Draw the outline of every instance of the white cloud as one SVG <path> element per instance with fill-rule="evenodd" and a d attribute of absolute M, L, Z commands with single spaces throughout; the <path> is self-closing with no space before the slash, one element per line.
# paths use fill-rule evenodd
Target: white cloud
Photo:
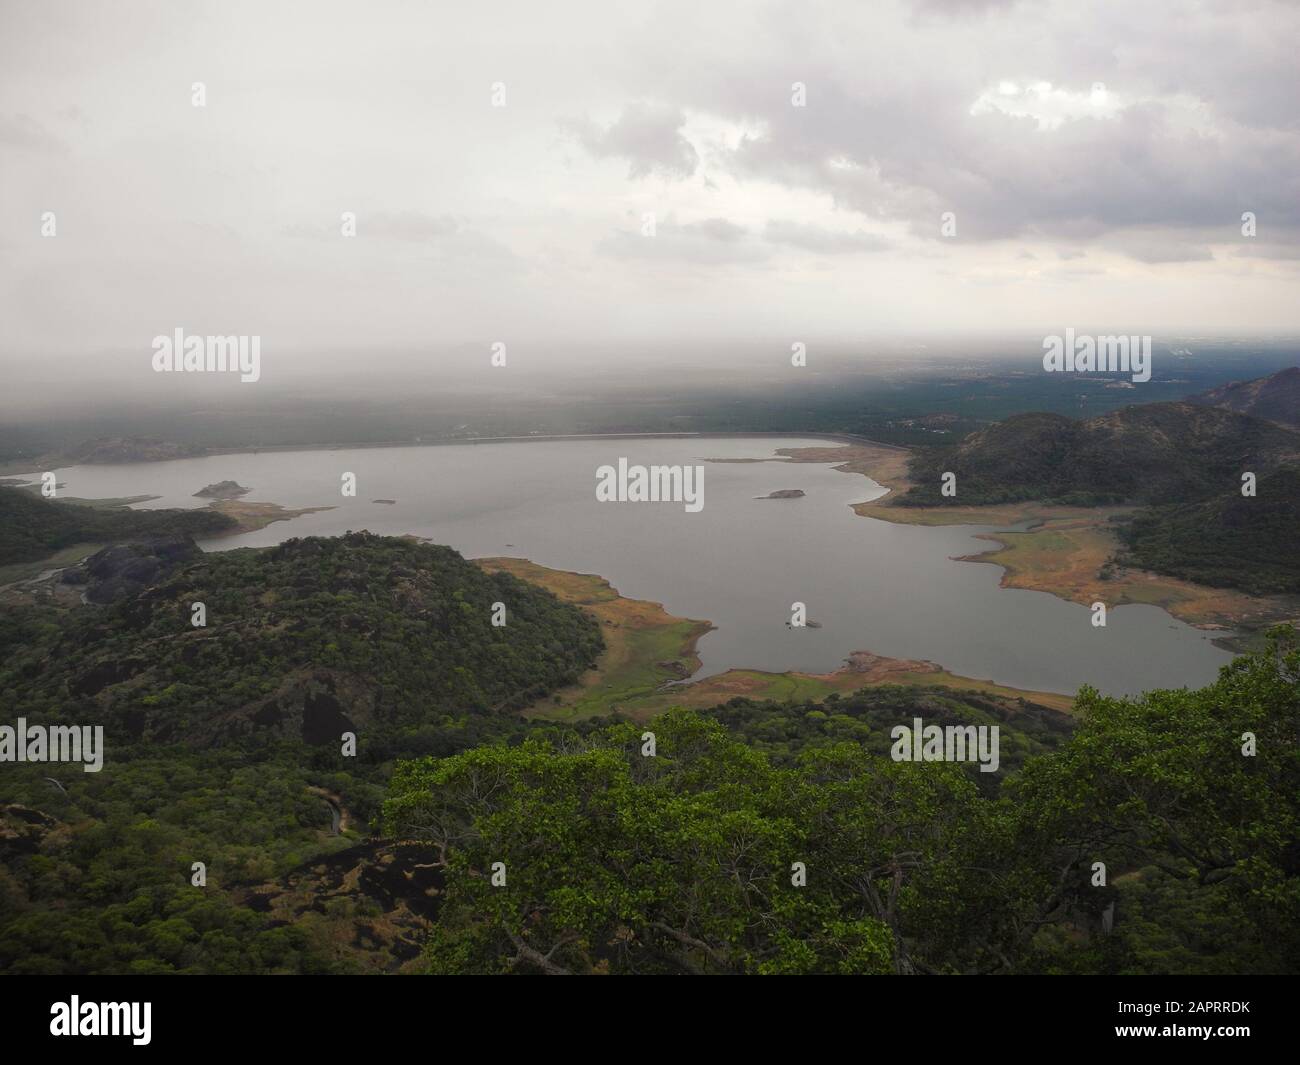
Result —
<path fill-rule="evenodd" d="M 995 112 L 1015 117 L 1026 117 L 1034 119 L 1040 130 L 1055 130 L 1068 121 L 1115 118 L 1128 105 L 1118 94 L 1107 90 L 1103 83 L 1096 83 L 1085 89 L 1069 89 L 1055 86 L 1045 80 L 1022 83 L 1012 80 L 1003 80 L 996 87 L 982 92 L 971 106 L 970 114 L 974 116 Z"/>

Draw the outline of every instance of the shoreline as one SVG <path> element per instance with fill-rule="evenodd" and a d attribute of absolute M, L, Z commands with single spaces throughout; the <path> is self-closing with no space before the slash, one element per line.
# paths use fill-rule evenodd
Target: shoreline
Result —
<path fill-rule="evenodd" d="M 984 527 L 973 536 L 992 546 L 955 557 L 959 561 L 1001 566 L 999 587 L 1041 592 L 1087 606 L 1099 600 L 1111 607 L 1152 604 L 1173 618 L 1200 630 L 1220 632 L 1211 640 L 1218 648 L 1237 654 L 1257 644 L 1261 632 L 1277 622 L 1294 622 L 1300 615 L 1300 597 L 1256 597 L 1236 589 L 1205 585 L 1112 562 L 1120 547 L 1112 524 L 1139 509 L 1134 505 L 1081 507 L 1034 501 L 1005 504 L 902 507 L 892 501 L 910 485 L 906 469 L 894 454 L 863 445 L 851 447 L 845 462 L 834 467 L 837 471 L 862 475 L 886 488 L 882 496 L 850 505 L 856 515 L 904 525 Z M 785 449 L 795 461 L 828 462 L 830 449 Z"/>
<path fill-rule="evenodd" d="M 1238 654 L 1268 625 L 1300 616 L 1300 604 L 1201 585 L 1150 572 L 1116 567 L 1110 561 L 1118 546 L 1109 522 L 1131 511 L 1131 507 L 1081 508 L 1034 502 L 1001 505 L 903 508 L 893 502 L 909 487 L 908 460 L 914 450 L 850 433 L 728 431 L 706 432 L 551 434 L 355 444 L 285 445 L 216 450 L 194 459 L 274 451 L 281 453 L 594 440 L 726 440 L 787 441 L 795 446 L 773 446 L 769 456 L 751 458 L 699 459 L 703 462 L 796 462 L 828 465 L 838 472 L 859 474 L 883 489 L 879 496 L 849 505 L 856 515 L 902 524 L 984 526 L 975 538 L 990 542 L 989 548 L 959 556 L 958 560 L 998 565 L 1002 570 L 998 586 L 1043 592 L 1073 603 L 1105 602 L 1112 607 L 1133 604 L 1157 605 L 1171 617 L 1203 630 L 1220 630 L 1214 645 Z M 224 539 L 327 507 L 292 510 L 270 503 L 251 504 L 241 500 L 209 503 L 210 508 L 237 510 L 238 526 L 212 539 Z M 152 461 L 117 464 L 143 467 Z M 824 445 L 796 443 L 802 441 L 826 441 Z"/>
<path fill-rule="evenodd" d="M 80 466 L 142 466 L 242 454 L 310 452 L 433 447 L 514 443 L 604 440 L 665 439 L 724 439 L 765 438 L 795 440 L 807 439 L 840 441 L 850 445 L 867 445 L 909 455 L 912 449 L 848 433 L 765 431 L 711 431 L 707 432 L 633 432 L 582 434 L 547 434 L 425 440 L 401 440 L 353 443 L 334 442 L 211 448 L 201 454 L 162 459 L 112 463 L 68 463 L 60 459 L 59 463 L 40 467 L 20 467 L 13 463 L 0 464 L 0 479 L 15 478 L 39 479 L 41 473 L 76 468 Z"/>
<path fill-rule="evenodd" d="M 514 443 L 602 440 L 669 439 L 733 439 L 754 438 L 835 440 L 910 453 L 911 449 L 901 445 L 894 445 L 847 433 L 763 431 L 651 432 L 631 431 L 612 433 L 570 434 L 533 434 L 487 437 L 372 442 L 368 443 L 326 443 L 306 445 L 279 445 L 213 449 L 198 457 L 267 452 L 328 451 Z"/>
<path fill-rule="evenodd" d="M 566 722 L 618 712 L 635 720 L 647 720 L 670 707 L 707 708 L 740 697 L 762 700 L 823 702 L 829 694 L 850 694 L 863 688 L 894 684 L 937 687 L 983 694 L 1014 702 L 1020 700 L 1066 714 L 1072 711 L 1074 694 L 1021 689 L 987 680 L 954 674 L 932 661 L 890 658 L 865 650 L 852 651 L 839 668 L 825 673 L 794 671 L 774 672 L 740 666 L 694 681 L 678 672 L 681 667 L 696 673 L 701 665 L 696 649 L 699 638 L 716 627 L 710 622 L 670 615 L 661 603 L 625 598 L 604 576 L 552 569 L 526 559 L 494 556 L 470 560 L 488 572 L 506 572 L 535 584 L 594 615 L 608 644 L 596 668 L 576 683 L 520 711 L 526 716 Z"/>

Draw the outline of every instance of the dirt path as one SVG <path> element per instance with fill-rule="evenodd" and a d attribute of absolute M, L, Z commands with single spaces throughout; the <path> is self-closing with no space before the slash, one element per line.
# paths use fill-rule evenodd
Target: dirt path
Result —
<path fill-rule="evenodd" d="M 323 788 L 310 785 L 306 790 L 310 793 L 323 799 L 330 808 L 332 815 L 332 824 L 331 835 L 336 836 L 351 829 L 355 823 L 355 818 L 345 807 L 340 796 Z"/>

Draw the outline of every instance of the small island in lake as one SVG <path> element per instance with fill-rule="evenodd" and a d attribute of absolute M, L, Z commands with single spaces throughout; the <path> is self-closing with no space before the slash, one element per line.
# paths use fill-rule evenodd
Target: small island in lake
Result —
<path fill-rule="evenodd" d="M 193 495 L 197 497 L 225 500 L 238 498 L 248 493 L 250 489 L 244 487 L 232 480 L 226 480 L 206 486 Z"/>
<path fill-rule="evenodd" d="M 786 499 L 801 498 L 805 496 L 805 491 L 797 489 L 787 489 L 774 491 L 766 496 L 755 498 L 766 499 Z"/>
<path fill-rule="evenodd" d="M 378 504 L 395 505 L 397 500 L 391 499 L 374 499 L 371 503 Z"/>

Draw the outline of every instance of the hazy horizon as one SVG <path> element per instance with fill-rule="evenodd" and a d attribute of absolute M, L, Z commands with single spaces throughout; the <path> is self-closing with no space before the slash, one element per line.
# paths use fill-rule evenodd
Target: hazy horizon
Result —
<path fill-rule="evenodd" d="M 151 339 L 179 328 L 196 335 L 259 335 L 267 382 L 328 372 L 328 351 L 350 353 L 366 376 L 448 371 L 505 343 L 511 368 L 658 363 L 778 364 L 793 342 L 847 349 L 866 360 L 877 337 L 1033 335 L 1058 330 L 1259 336 L 1300 334 L 1300 124 L 1294 52 L 1300 9 L 1283 3 L 1097 4 L 1082 14 L 1066 3 L 925 1 L 841 10 L 821 5 L 570 4 L 558 11 L 505 2 L 480 11 L 388 3 L 279 9 L 255 4 L 3 5 L 0 62 L 0 352 L 8 381 L 39 399 L 45 383 L 74 389 L 79 378 L 123 384 L 148 374 Z M 1255 215 L 1256 235 L 1243 235 L 1242 212 Z"/>

